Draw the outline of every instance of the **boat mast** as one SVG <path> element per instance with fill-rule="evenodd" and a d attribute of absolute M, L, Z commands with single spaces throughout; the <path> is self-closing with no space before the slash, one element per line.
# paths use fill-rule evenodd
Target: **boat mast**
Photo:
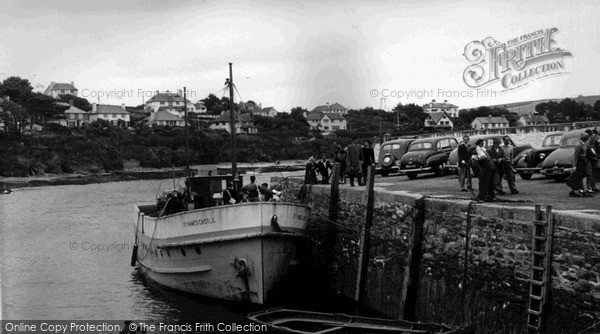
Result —
<path fill-rule="evenodd" d="M 236 141 L 235 130 L 236 132 L 234 117 L 234 102 L 233 81 L 232 68 L 232 64 L 230 61 L 229 66 L 229 78 L 228 82 L 230 97 L 230 119 L 231 141 L 231 147 L 232 157 L 231 155 L 232 163 L 232 175 L 234 179 L 234 182 L 237 181 L 236 175 L 237 175 L 236 149 Z"/>
<path fill-rule="evenodd" d="M 185 132 L 186 148 L 185 146 L 186 164 L 185 173 L 186 177 L 189 176 L 189 150 L 188 129 L 188 118 L 187 105 L 186 92 L 186 88 L 184 85 L 183 89 L 183 93 L 184 115 L 185 128 Z"/>

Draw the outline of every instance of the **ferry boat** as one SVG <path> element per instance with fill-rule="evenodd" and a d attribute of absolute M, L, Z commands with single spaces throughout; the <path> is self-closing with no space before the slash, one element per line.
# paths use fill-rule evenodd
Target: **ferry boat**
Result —
<path fill-rule="evenodd" d="M 234 159 L 232 175 L 217 175 L 216 166 L 214 171 L 187 177 L 183 188 L 169 192 L 155 203 L 134 206 L 133 217 L 135 241 L 131 264 L 138 265 L 144 275 L 157 283 L 177 290 L 219 299 L 265 304 L 277 289 L 278 283 L 284 278 L 289 267 L 296 262 L 297 242 L 303 242 L 304 232 L 311 209 L 304 205 L 281 202 L 245 202 L 232 204 L 223 202 L 223 193 L 229 183 L 241 184 L 242 178 L 237 176 Z M 230 63 L 230 78 L 226 83 L 233 89 Z"/>

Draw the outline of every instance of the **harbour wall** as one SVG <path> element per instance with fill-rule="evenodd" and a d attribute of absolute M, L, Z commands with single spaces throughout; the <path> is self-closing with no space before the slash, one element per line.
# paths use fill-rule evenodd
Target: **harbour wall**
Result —
<path fill-rule="evenodd" d="M 507 332 L 517 333 L 526 328 L 530 286 L 529 280 L 532 274 L 532 250 L 534 207 L 512 207 L 461 200 L 425 197 L 400 191 L 375 191 L 374 222 L 370 232 L 372 238 L 367 275 L 365 304 L 392 318 L 402 318 L 401 302 L 411 237 L 411 230 L 417 218 L 423 220 L 422 248 L 416 304 L 408 306 L 415 308 L 416 320 L 461 324 L 474 324 L 478 333 Z M 552 211 L 555 230 L 553 246 L 550 325 L 554 332 L 568 333 L 586 328 L 600 319 L 600 216 L 564 211 Z M 313 208 L 307 231 L 314 242 L 312 250 L 317 267 L 330 283 L 330 289 L 342 297 L 354 298 L 358 266 L 360 232 L 364 224 L 366 193 L 364 188 L 341 188 L 339 195 L 338 220 L 329 222 L 331 188 L 325 185 L 302 186 L 301 180 L 273 178 L 271 182 L 282 182 L 286 200 L 305 202 Z"/>

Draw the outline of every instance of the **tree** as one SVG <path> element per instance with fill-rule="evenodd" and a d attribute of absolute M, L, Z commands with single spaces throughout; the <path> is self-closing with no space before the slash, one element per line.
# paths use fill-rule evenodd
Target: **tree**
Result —
<path fill-rule="evenodd" d="M 307 122 L 307 120 L 304 115 L 305 113 L 308 114 L 308 110 L 300 107 L 301 106 L 298 106 L 291 109 L 290 114 L 293 119 L 300 122 Z"/>
<path fill-rule="evenodd" d="M 66 95 L 60 95 L 58 100 L 62 102 L 68 103 L 70 104 L 72 100 L 72 105 L 75 107 L 80 109 L 84 111 L 90 111 L 92 110 L 92 106 L 87 99 L 68 94 L 64 94 Z M 139 109 L 143 109 L 143 105 L 139 106 L 138 105 Z"/>
<path fill-rule="evenodd" d="M 39 93 L 34 93 L 26 100 L 22 104 L 27 110 L 29 114 L 32 119 L 32 123 L 36 122 L 43 123 L 50 119 L 64 116 L 64 112 L 70 107 L 63 105 L 57 104 L 55 99 L 49 96 Z"/>
<path fill-rule="evenodd" d="M 21 132 L 24 130 L 29 123 L 30 116 L 26 109 L 20 105 L 12 101 L 5 101 L 0 104 L 0 119 L 4 124 L 4 128 L 6 133 L 8 137 L 16 138 L 20 137 Z"/>
<path fill-rule="evenodd" d="M 5 96 L 9 96 L 10 100 L 18 104 L 22 104 L 31 96 L 33 89 L 30 83 L 27 79 L 22 79 L 19 77 L 14 76 L 6 79 L 0 85 L 0 97 Z"/>

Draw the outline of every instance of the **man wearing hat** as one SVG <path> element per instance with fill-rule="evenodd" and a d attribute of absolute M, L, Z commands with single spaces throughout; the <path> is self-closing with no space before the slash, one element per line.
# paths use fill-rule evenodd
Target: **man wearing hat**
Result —
<path fill-rule="evenodd" d="M 501 140 L 497 137 L 493 139 L 493 143 L 492 147 L 488 148 L 488 152 L 495 167 L 495 173 L 493 178 L 496 192 L 500 195 L 504 195 L 505 193 L 502 189 L 502 178 L 505 172 L 506 161 L 506 157 L 504 151 L 500 146 Z"/>

